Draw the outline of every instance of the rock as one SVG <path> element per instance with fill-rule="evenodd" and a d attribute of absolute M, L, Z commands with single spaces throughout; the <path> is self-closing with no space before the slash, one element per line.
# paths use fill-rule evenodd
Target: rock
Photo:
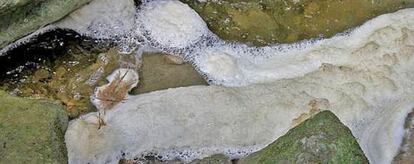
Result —
<path fill-rule="evenodd" d="M 174 48 L 184 48 L 199 41 L 206 35 L 210 33 L 206 24 L 200 16 L 192 9 L 187 5 L 178 1 L 171 1 L 151 1 L 140 6 L 140 10 L 137 14 L 137 26 L 141 33 L 157 47 Z"/>
<path fill-rule="evenodd" d="M 296 127 L 288 131 L 287 134 L 279 138 L 274 142 L 267 146 L 267 147 L 240 160 L 240 164 L 250 164 L 261 163 L 265 164 L 278 163 L 368 163 L 368 161 L 351 132 L 346 126 L 342 124 L 338 118 L 331 111 L 324 111 L 305 121 Z"/>
<path fill-rule="evenodd" d="M 133 0 L 95 0 L 71 13 L 63 19 L 51 25 L 52 29 L 54 27 L 71 29 L 79 33 L 98 39 L 119 39 L 123 40 L 121 36 L 132 36 L 131 31 L 133 31 L 135 27 L 135 18 L 136 10 L 135 5 Z"/>
<path fill-rule="evenodd" d="M 137 88 L 132 91 L 133 94 L 143 93 L 171 88 L 183 87 L 195 85 L 207 85 L 206 81 L 199 74 L 190 64 L 179 64 L 175 63 L 171 64 L 171 62 L 166 60 L 167 56 L 163 54 L 142 54 L 142 66 L 140 70 L 140 82 Z"/>
<path fill-rule="evenodd" d="M 399 152 L 395 158 L 394 159 L 393 163 L 398 164 L 403 164 L 414 163 L 414 108 L 413 111 L 409 113 L 406 119 L 404 127 L 405 131 L 404 138 Z"/>
<path fill-rule="evenodd" d="M 305 0 L 297 1 L 272 1 L 252 0 L 248 1 L 244 0 L 205 0 L 201 1 L 187 0 L 180 0 L 188 4 L 200 14 L 207 23 L 210 29 L 222 38 L 227 40 L 253 43 L 255 45 L 267 45 L 273 43 L 288 43 L 300 40 L 321 37 L 319 36 L 330 37 L 349 28 L 355 27 L 376 16 L 402 8 L 406 8 L 414 6 L 414 0 L 390 0 L 374 1 L 366 0 L 356 1 L 348 0 L 342 1 L 338 0 L 326 1 Z"/>
<path fill-rule="evenodd" d="M 67 127 L 68 119 L 61 105 L 56 104 L 44 101 L 13 97 L 8 95 L 4 92 L 0 90 L 0 145 L 0 163 L 67 163 L 67 157 L 64 139 L 64 134 Z"/>
<path fill-rule="evenodd" d="M 12 42 L 23 37 L 48 24 L 56 21 L 60 19 L 71 12 L 92 0 L 41 0 L 37 1 L 23 0 L 0 0 L 0 49 Z"/>

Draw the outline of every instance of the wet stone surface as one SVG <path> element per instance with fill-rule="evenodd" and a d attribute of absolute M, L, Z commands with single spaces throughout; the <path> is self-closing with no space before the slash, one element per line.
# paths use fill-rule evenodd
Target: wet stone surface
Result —
<path fill-rule="evenodd" d="M 290 43 L 305 39 L 324 37 L 330 37 L 349 28 L 355 27 L 372 18 L 382 14 L 414 6 L 414 0 L 383 0 L 379 1 L 363 0 L 327 0 L 323 1 L 311 0 L 289 0 L 285 1 L 263 0 L 205 0 L 201 1 L 189 0 L 180 0 L 188 4 L 199 13 L 201 17 L 205 20 L 212 31 L 222 38 L 228 40 L 249 43 L 256 45 L 266 45 L 274 43 Z"/>
<path fill-rule="evenodd" d="M 192 65 L 179 61 L 175 61 L 178 57 L 172 57 L 165 54 L 142 54 L 142 66 L 139 71 L 140 77 L 140 81 L 137 88 L 132 91 L 132 94 L 136 94 L 145 93 L 153 91 L 166 89 L 171 88 L 183 87 L 195 85 L 207 85 L 207 83 L 195 70 Z"/>

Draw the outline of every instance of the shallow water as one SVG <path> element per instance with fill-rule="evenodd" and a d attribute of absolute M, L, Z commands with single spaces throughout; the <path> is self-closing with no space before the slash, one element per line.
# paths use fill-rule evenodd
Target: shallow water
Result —
<path fill-rule="evenodd" d="M 0 74 L 1 88 L 17 96 L 57 100 L 62 102 L 69 117 L 74 118 L 83 113 L 95 111 L 90 102 L 89 97 L 93 90 L 96 84 L 86 83 L 90 75 L 97 71 L 98 67 L 105 65 L 98 58 L 100 53 L 108 51 L 109 44 L 103 42 L 98 44 L 94 39 L 82 36 L 74 31 L 58 29 L 40 35 L 35 39 L 17 47 L 9 51 L 4 56 L 0 56 Z M 114 69 L 107 66 L 106 69 Z M 96 82 L 100 82 L 98 78 Z"/>

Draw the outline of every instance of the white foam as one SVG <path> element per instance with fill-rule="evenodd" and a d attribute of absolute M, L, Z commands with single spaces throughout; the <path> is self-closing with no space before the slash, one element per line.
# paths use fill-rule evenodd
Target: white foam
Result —
<path fill-rule="evenodd" d="M 95 0 L 70 14 L 63 19 L 52 25 L 60 28 L 66 28 L 74 30 L 84 35 L 90 36 L 99 39 L 117 39 L 121 38 L 126 35 L 131 35 L 134 33 L 131 33 L 135 27 L 135 17 L 136 11 L 133 0 Z"/>
<path fill-rule="evenodd" d="M 145 3 L 141 6 L 141 11 L 138 16 L 137 20 L 141 28 L 137 29 L 139 33 L 143 33 L 151 39 L 151 41 L 156 43 L 163 47 L 183 48 L 198 41 L 201 37 L 209 32 L 206 24 L 198 14 L 193 10 L 185 4 L 176 1 L 166 0 L 161 0 L 159 1 L 153 1 Z"/>
<path fill-rule="evenodd" d="M 329 103 L 327 110 L 333 111 L 352 131 L 371 163 L 390 163 L 402 140 L 403 119 L 414 106 L 414 67 L 414 9 L 409 9 L 381 16 L 370 21 L 348 34 L 325 40 L 288 45 L 278 45 L 259 48 L 250 47 L 239 44 L 231 44 L 218 40 L 215 36 L 201 37 L 179 29 L 182 27 L 204 28 L 197 23 L 198 16 L 179 1 L 149 1 L 152 10 L 140 10 L 138 15 L 157 16 L 166 18 L 156 18 L 157 22 L 140 22 L 146 27 L 155 27 L 166 25 L 167 29 L 156 29 L 151 35 L 147 35 L 149 44 L 157 45 L 161 49 L 178 53 L 191 60 L 197 68 L 216 84 L 241 87 L 231 88 L 212 86 L 200 86 L 165 90 L 129 97 L 127 101 L 117 106 L 106 115 L 107 125 L 98 131 L 95 124 L 88 123 L 86 117 L 93 117 L 94 113 L 71 122 L 66 135 L 70 163 L 115 163 L 125 152 L 125 158 L 133 158 L 149 151 L 168 154 L 173 150 L 179 150 L 175 156 L 180 157 L 179 152 L 194 152 L 187 160 L 206 156 L 217 153 L 225 153 L 229 149 L 257 150 L 284 134 L 293 125 L 294 119 L 309 111 L 309 101 L 324 99 Z M 178 27 L 176 32 L 169 27 L 174 21 L 181 22 Z M 170 17 L 176 12 L 185 17 L 185 22 L 179 17 Z M 177 39 L 178 43 L 172 43 L 173 38 Z M 167 11 L 171 14 L 158 14 Z M 162 33 L 169 30 L 172 34 Z"/>

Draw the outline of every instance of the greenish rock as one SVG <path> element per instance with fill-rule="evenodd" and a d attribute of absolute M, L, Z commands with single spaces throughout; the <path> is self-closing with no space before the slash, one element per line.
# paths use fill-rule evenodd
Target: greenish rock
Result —
<path fill-rule="evenodd" d="M 362 24 L 362 23 L 379 15 L 400 9 L 414 6 L 414 0 L 322 0 L 225 0 L 205 0 L 201 1 L 191 0 L 181 0 L 197 11 L 202 18 L 206 21 L 210 29 L 223 39 L 248 43 L 260 46 L 275 43 L 290 43 L 305 39 L 324 37 L 330 37 L 345 30 Z"/>
<path fill-rule="evenodd" d="M 66 149 L 64 142 L 64 134 L 68 123 L 68 119 L 61 105 L 45 101 L 21 98 L 11 96 L 0 90 L 0 163 L 8 164 L 19 163 L 30 163 L 34 164 L 39 163 L 67 163 Z"/>
<path fill-rule="evenodd" d="M 354 164 L 359 163 L 368 163 L 368 161 L 360 147 L 348 128 L 340 122 L 340 121 L 334 114 L 329 111 L 323 111 L 300 124 L 296 127 L 290 130 L 283 136 L 263 149 L 246 157 L 239 162 L 242 164 L 264 164 L 287 163 L 350 163 Z"/>
<path fill-rule="evenodd" d="M 0 0 L 0 49 L 14 41 L 23 37 L 40 28 L 41 27 L 58 20 L 78 8 L 91 1 L 92 0 Z"/>
<path fill-rule="evenodd" d="M 144 93 L 171 88 L 183 87 L 197 85 L 207 85 L 207 83 L 202 77 L 194 68 L 191 64 L 184 63 L 182 64 L 175 64 L 167 61 L 165 54 L 143 54 L 142 59 L 142 66 L 139 71 L 140 80 L 137 88 L 132 91 L 132 94 L 139 94 Z"/>

